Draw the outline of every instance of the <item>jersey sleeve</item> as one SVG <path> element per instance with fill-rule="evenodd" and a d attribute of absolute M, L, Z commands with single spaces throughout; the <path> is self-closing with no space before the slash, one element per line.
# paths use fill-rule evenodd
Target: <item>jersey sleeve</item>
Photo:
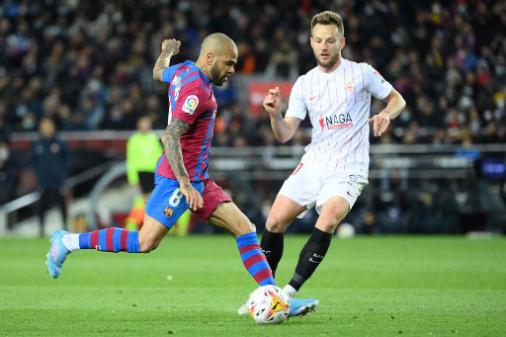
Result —
<path fill-rule="evenodd" d="M 198 87 L 191 85 L 183 88 L 179 94 L 174 107 L 172 110 L 172 118 L 177 119 L 192 125 L 200 114 L 204 111 L 203 107 L 206 99 L 205 92 Z"/>
<path fill-rule="evenodd" d="M 367 92 L 368 90 L 376 99 L 383 99 L 387 97 L 391 93 L 393 89 L 392 85 L 382 77 L 382 76 L 378 71 L 368 64 L 360 64 L 363 68 L 364 72 L 364 81 Z"/>
<path fill-rule="evenodd" d="M 177 64 L 172 66 L 164 68 L 163 72 L 162 73 L 162 82 L 169 83 L 170 83 L 177 69 Z"/>
<path fill-rule="evenodd" d="M 302 77 L 299 77 L 295 83 L 291 91 L 289 101 L 288 107 L 287 111 L 285 115 L 288 116 L 297 118 L 303 120 L 305 119 L 307 112 L 306 106 L 304 102 L 302 90 L 301 91 L 302 83 Z"/>

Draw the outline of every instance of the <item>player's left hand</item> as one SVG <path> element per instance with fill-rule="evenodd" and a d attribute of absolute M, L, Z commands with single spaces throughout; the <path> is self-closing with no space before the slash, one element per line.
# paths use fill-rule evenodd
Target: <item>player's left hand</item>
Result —
<path fill-rule="evenodd" d="M 203 207 L 203 198 L 201 194 L 190 184 L 186 185 L 181 185 L 180 190 L 181 192 L 185 197 L 189 206 L 189 207 L 192 211 L 196 211 L 201 208 Z"/>
<path fill-rule="evenodd" d="M 178 54 L 179 52 L 180 47 L 181 43 L 179 40 L 173 39 L 165 39 L 162 43 L 162 50 L 168 50 L 173 56 Z"/>
<path fill-rule="evenodd" d="M 369 122 L 373 124 L 373 133 L 375 137 L 379 137 L 383 135 L 388 128 L 390 124 L 390 117 L 384 112 L 380 112 L 369 119 Z"/>
<path fill-rule="evenodd" d="M 281 113 L 280 109 L 281 109 L 280 91 L 278 86 L 273 89 L 270 89 L 267 96 L 264 98 L 263 105 L 264 109 L 268 112 L 271 117 L 271 118 L 275 118 L 279 116 Z"/>

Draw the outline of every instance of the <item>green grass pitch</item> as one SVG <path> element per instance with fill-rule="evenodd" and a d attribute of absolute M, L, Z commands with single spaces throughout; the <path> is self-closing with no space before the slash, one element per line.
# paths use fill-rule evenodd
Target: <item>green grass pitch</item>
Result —
<path fill-rule="evenodd" d="M 248 336 L 358 336 L 362 337 L 399 336 L 506 336 L 506 239 L 472 240 L 461 237 L 360 237 L 348 240 L 334 240 L 325 260 L 301 293 L 301 297 L 315 297 L 321 300 L 321 310 L 307 317 L 291 319 L 278 326 L 256 326 L 251 319 L 235 314 L 238 308 L 255 286 L 242 265 L 233 239 L 226 236 L 193 236 L 185 238 L 167 237 L 156 251 L 142 255 L 105 253 L 94 251 L 74 252 L 68 259 L 58 280 L 52 280 L 46 272 L 44 262 L 49 243 L 40 239 L 0 239 L 0 336 L 206 336 Z M 308 237 L 288 236 L 285 242 L 285 255 L 278 271 L 278 281 L 283 285 L 289 280 L 300 248 Z"/>

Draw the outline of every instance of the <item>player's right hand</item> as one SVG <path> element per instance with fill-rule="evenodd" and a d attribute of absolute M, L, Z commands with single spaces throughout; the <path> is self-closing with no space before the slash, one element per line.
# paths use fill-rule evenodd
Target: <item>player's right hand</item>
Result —
<path fill-rule="evenodd" d="M 274 89 L 270 89 L 268 93 L 264 99 L 263 104 L 264 109 L 268 112 L 271 117 L 274 118 L 278 117 L 280 113 L 281 104 L 280 93 L 279 87 L 275 87 Z"/>
<path fill-rule="evenodd" d="M 181 186 L 180 189 L 181 193 L 185 196 L 186 199 L 190 209 L 193 211 L 197 211 L 199 209 L 203 207 L 203 199 L 201 194 L 190 184 L 191 185 Z"/>
<path fill-rule="evenodd" d="M 181 43 L 179 40 L 173 39 L 164 39 L 162 43 L 162 49 L 163 51 L 168 50 L 173 55 L 174 55 L 178 54 Z"/>

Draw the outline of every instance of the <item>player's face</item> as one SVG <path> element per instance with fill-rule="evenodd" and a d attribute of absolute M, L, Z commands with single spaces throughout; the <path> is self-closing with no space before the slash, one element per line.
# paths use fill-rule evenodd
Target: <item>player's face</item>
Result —
<path fill-rule="evenodd" d="M 315 57 L 319 66 L 329 69 L 333 67 L 340 59 L 341 55 L 341 51 L 345 44 L 345 40 L 343 36 L 340 36 L 337 26 L 332 24 L 326 25 L 317 24 L 312 28 L 311 44 Z"/>
<path fill-rule="evenodd" d="M 238 55 L 237 54 L 237 50 L 233 50 L 223 55 L 216 57 L 215 61 L 211 68 L 211 72 L 212 78 L 213 83 L 221 87 L 235 71 L 235 65 L 237 62 Z"/>

